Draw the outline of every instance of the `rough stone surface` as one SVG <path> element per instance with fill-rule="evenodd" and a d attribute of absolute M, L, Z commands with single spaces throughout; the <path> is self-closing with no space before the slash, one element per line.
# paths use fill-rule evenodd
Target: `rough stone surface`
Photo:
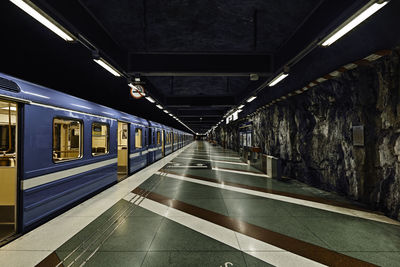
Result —
<path fill-rule="evenodd" d="M 364 202 L 394 218 L 400 219 L 400 67 L 399 60 L 400 51 L 396 50 L 392 54 L 366 66 L 362 66 L 343 74 L 336 79 L 327 81 L 302 94 L 291 97 L 284 101 L 255 113 L 248 121 L 253 122 L 253 146 L 262 147 L 263 153 L 282 158 L 283 174 L 323 189 L 336 192 Z M 220 141 L 225 141 L 230 148 L 239 149 L 238 125 L 246 121 L 218 128 L 215 133 Z M 364 125 L 364 146 L 353 146 L 352 126 Z"/>

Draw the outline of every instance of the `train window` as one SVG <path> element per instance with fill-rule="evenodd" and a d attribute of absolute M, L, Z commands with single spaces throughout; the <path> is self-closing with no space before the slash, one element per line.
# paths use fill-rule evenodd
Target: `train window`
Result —
<path fill-rule="evenodd" d="M 93 123 L 92 126 L 92 155 L 94 156 L 98 156 L 102 155 L 110 153 L 109 152 L 109 126 L 108 124 L 100 123 Z"/>
<path fill-rule="evenodd" d="M 83 139 L 83 126 L 82 122 L 74 119 L 69 119 L 53 118 L 53 161 L 56 162 L 71 160 L 80 158 L 82 157 Z"/>
<path fill-rule="evenodd" d="M 135 131 L 135 148 L 142 148 L 142 129 L 138 128 L 136 128 Z"/>
<path fill-rule="evenodd" d="M 16 109 L 17 111 L 16 105 L 6 102 L 0 101 L 0 153 L 4 154 L 8 153 L 11 154 L 15 153 L 15 149 L 16 119 Z"/>
<path fill-rule="evenodd" d="M 161 143 L 161 136 L 160 131 L 157 131 L 157 145 L 160 145 Z"/>

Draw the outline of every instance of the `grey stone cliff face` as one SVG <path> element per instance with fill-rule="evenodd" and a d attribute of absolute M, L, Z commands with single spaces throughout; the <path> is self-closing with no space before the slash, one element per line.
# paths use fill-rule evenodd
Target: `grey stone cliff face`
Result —
<path fill-rule="evenodd" d="M 253 146 L 261 147 L 263 153 L 282 158 L 283 165 L 283 175 L 296 179 L 326 190 L 333 191 L 364 202 L 394 218 L 400 220 L 400 62 L 400 50 L 395 50 L 391 56 L 385 56 L 377 61 L 342 74 L 340 77 L 324 82 L 304 93 L 287 99 L 261 111 L 241 122 L 253 121 Z M 216 129 L 217 140 L 225 140 L 229 147 L 235 150 L 239 149 L 238 122 Z M 353 146 L 352 126 L 364 125 L 364 146 Z"/>

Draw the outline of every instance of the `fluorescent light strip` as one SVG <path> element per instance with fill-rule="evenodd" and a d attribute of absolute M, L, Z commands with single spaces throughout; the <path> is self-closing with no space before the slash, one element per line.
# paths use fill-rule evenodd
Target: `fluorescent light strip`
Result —
<path fill-rule="evenodd" d="M 245 101 L 249 103 L 251 102 L 258 97 L 256 96 L 252 96 Z"/>
<path fill-rule="evenodd" d="M 73 35 L 61 26 L 55 24 L 58 24 L 52 19 L 50 17 L 46 18 L 45 16 L 47 16 L 45 13 L 35 6 L 29 1 L 28 3 L 24 1 L 20 0 L 10 0 L 10 1 L 24 11 L 35 19 L 50 30 L 66 41 L 72 41 L 74 40 Z"/>
<path fill-rule="evenodd" d="M 332 33 L 328 35 L 328 37 L 323 40 L 321 45 L 324 46 L 329 46 L 342 37 L 369 17 L 386 5 L 388 1 L 385 2 L 381 3 L 375 3 L 368 7 L 363 11 L 362 10 L 360 14 L 355 14 L 355 16 L 353 16 L 340 26 Z"/>
<path fill-rule="evenodd" d="M 157 105 L 155 106 L 162 110 L 164 108 L 160 105 Z"/>
<path fill-rule="evenodd" d="M 238 108 L 238 109 L 242 109 L 244 106 L 245 105 L 240 105 Z"/>
<path fill-rule="evenodd" d="M 149 96 L 148 96 L 146 97 L 145 97 L 149 102 L 154 103 L 155 103 L 155 100 Z"/>
<path fill-rule="evenodd" d="M 268 85 L 270 87 L 274 86 L 287 77 L 290 74 L 288 74 L 281 72 L 283 73 L 281 73 L 271 81 Z"/>
<path fill-rule="evenodd" d="M 4 110 L 9 110 L 10 109 L 12 111 L 16 111 L 16 107 L 9 107 L 11 108 L 7 107 L 2 107 L 4 108 L 0 108 Z"/>
<path fill-rule="evenodd" d="M 164 112 L 168 114 L 169 112 L 167 110 L 163 110 Z"/>
<path fill-rule="evenodd" d="M 120 77 L 121 75 L 117 70 L 108 63 L 102 58 L 98 59 L 94 59 L 94 61 L 108 71 L 115 76 Z"/>

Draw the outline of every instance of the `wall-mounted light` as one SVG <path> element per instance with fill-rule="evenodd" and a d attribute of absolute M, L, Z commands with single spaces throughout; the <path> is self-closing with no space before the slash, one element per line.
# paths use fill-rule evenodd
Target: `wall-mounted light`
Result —
<path fill-rule="evenodd" d="M 352 16 L 343 23 L 336 29 L 322 40 L 319 44 L 323 46 L 329 46 L 342 37 L 369 17 L 386 5 L 390 1 L 380 1 L 375 0 L 371 1 L 358 11 Z"/>
<path fill-rule="evenodd" d="M 257 98 L 257 96 L 252 96 L 250 97 L 245 101 L 249 103 L 251 102 Z"/>
<path fill-rule="evenodd" d="M 162 110 L 164 108 L 160 105 L 157 105 L 155 106 Z"/>
<path fill-rule="evenodd" d="M 67 30 L 58 23 L 44 12 L 32 3 L 32 2 L 28 0 L 22 1 L 24 0 L 10 0 L 10 1 L 24 11 L 35 19 L 50 30 L 66 41 L 74 41 L 74 36 Z"/>
<path fill-rule="evenodd" d="M 148 96 L 146 97 L 145 97 L 149 102 L 154 103 L 155 103 L 155 100 L 149 96 Z"/>
<path fill-rule="evenodd" d="M 121 73 L 114 67 L 101 57 L 99 56 L 98 52 L 94 52 L 93 55 L 93 60 L 98 64 L 115 76 L 120 77 L 121 75 Z"/>

